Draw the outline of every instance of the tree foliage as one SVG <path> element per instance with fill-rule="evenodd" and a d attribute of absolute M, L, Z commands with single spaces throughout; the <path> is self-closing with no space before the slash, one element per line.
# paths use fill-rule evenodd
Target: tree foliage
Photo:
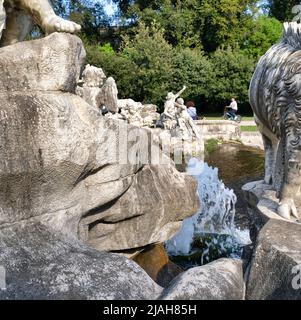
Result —
<path fill-rule="evenodd" d="M 226 106 L 231 97 L 235 97 L 240 105 L 245 108 L 248 104 L 248 93 L 249 83 L 255 67 L 255 60 L 247 56 L 237 48 L 235 50 L 229 47 L 226 49 L 219 49 L 214 53 L 212 54 L 211 59 L 214 71 L 213 76 L 214 76 L 213 81 L 211 81 L 210 93 L 210 97 L 209 97 L 211 105 L 222 105 Z"/>
<path fill-rule="evenodd" d="M 269 11 L 270 15 L 270 16 L 274 17 L 280 21 L 283 22 L 287 21 L 291 21 L 294 15 L 292 12 L 292 8 L 296 5 L 300 5 L 300 0 L 268 0 L 266 5 Z"/>
<path fill-rule="evenodd" d="M 189 88 L 183 96 L 187 99 L 193 99 L 205 105 L 222 109 L 224 105 L 232 96 L 236 96 L 242 105 L 246 105 L 248 100 L 248 83 L 251 77 L 255 64 L 254 59 L 248 57 L 238 49 L 219 49 L 210 56 L 205 55 L 204 51 L 198 48 L 180 48 L 175 49 L 163 38 L 164 31 L 156 25 L 149 27 L 141 23 L 134 38 L 125 37 L 124 46 L 119 54 L 112 52 L 112 48 L 108 50 L 107 45 L 102 47 L 88 47 L 89 63 L 103 67 L 106 73 L 115 77 L 120 91 L 120 97 L 129 97 L 148 103 L 156 103 L 162 108 L 166 93 L 170 91 L 178 91 L 184 84 Z"/>
<path fill-rule="evenodd" d="M 281 22 L 275 18 L 273 18 L 262 15 L 258 17 L 254 20 L 253 26 L 245 33 L 243 41 L 241 43 L 241 47 L 247 55 L 251 56 L 255 58 L 259 58 L 261 56 L 273 45 L 279 41 L 283 32 L 283 26 Z"/>
<path fill-rule="evenodd" d="M 248 102 L 248 86 L 257 61 L 282 35 L 282 21 L 289 19 L 292 7 L 300 1 L 269 0 L 264 2 L 267 14 L 259 13 L 258 0 L 111 0 L 119 5 L 119 27 L 110 29 L 116 22 L 116 16 L 109 18 L 103 8 L 103 1 L 89 0 L 54 0 L 55 10 L 61 15 L 82 24 L 81 36 L 87 48 L 88 62 L 103 68 L 108 76 L 113 76 L 117 81 L 120 98 L 132 98 L 138 101 L 151 102 L 162 106 L 167 92 L 179 90 L 184 84 L 188 87 L 183 98 L 198 100 L 207 111 L 215 109 L 221 110 L 233 95 L 237 98 L 241 107 L 250 109 Z M 100 28 L 102 32 L 106 26 L 109 32 L 107 37 L 101 37 Z"/>
<path fill-rule="evenodd" d="M 133 98 L 137 99 L 137 90 L 139 90 L 139 84 L 137 83 L 138 77 L 137 78 L 138 70 L 136 64 L 124 56 L 118 53 L 115 53 L 113 49 L 108 43 L 103 46 L 97 45 L 86 45 L 87 57 L 87 63 L 97 66 L 102 68 L 107 76 L 112 76 L 116 80 L 119 92 L 119 98 Z"/>
<path fill-rule="evenodd" d="M 145 102 L 157 102 L 163 98 L 167 91 L 169 91 L 169 80 L 172 75 L 173 68 L 172 70 L 173 47 L 164 39 L 163 30 L 159 28 L 156 24 L 152 24 L 149 28 L 142 23 L 140 23 L 136 34 L 134 38 L 126 37 L 124 39 L 124 46 L 122 52 L 129 60 L 133 61 L 138 68 L 138 78 L 139 90 L 137 90 L 137 95 L 141 100 L 145 100 Z"/>
<path fill-rule="evenodd" d="M 165 30 L 164 35 L 168 42 L 174 46 L 191 47 L 204 47 L 206 52 L 213 52 L 221 45 L 230 45 L 239 41 L 239 35 L 247 26 L 255 11 L 255 0 L 182 0 L 156 0 L 146 1 L 136 0 L 134 1 L 122 2 L 120 7 L 123 8 L 123 16 L 128 19 L 133 26 L 139 21 L 143 21 L 146 25 L 150 25 L 154 21 L 160 24 Z"/>
<path fill-rule="evenodd" d="M 56 13 L 61 16 L 69 19 L 80 24 L 82 26 L 82 30 L 80 36 L 86 40 L 86 42 L 94 43 L 98 43 L 100 40 L 100 28 L 109 26 L 111 21 L 105 12 L 103 4 L 103 1 L 85 0 L 51 0 L 53 6 Z"/>

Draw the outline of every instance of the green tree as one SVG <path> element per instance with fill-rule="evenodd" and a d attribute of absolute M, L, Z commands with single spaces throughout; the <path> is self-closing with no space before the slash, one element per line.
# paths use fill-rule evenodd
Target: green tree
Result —
<path fill-rule="evenodd" d="M 293 13 L 292 15 L 292 9 L 295 5 L 299 5 L 300 4 L 300 0 L 268 0 L 266 5 L 269 11 L 269 14 L 277 19 L 282 22 L 289 21 L 291 21 L 294 15 Z"/>
<path fill-rule="evenodd" d="M 210 83 L 208 103 L 212 106 L 220 107 L 220 111 L 226 105 L 232 97 L 236 97 L 243 111 L 248 111 L 250 110 L 248 94 L 249 85 L 255 66 L 255 60 L 247 56 L 238 49 L 231 49 L 230 47 L 226 49 L 218 49 L 211 57 L 211 61 L 214 71 L 214 77 Z"/>
<path fill-rule="evenodd" d="M 173 75 L 172 80 L 170 86 L 174 90 L 182 87 L 180 86 L 186 85 L 187 89 L 184 94 L 184 98 L 198 102 L 202 101 L 203 102 L 209 99 L 210 88 L 210 84 L 212 80 L 213 76 L 213 67 L 211 61 L 205 56 L 204 52 L 199 49 L 179 48 L 175 50 L 173 58 Z"/>
<path fill-rule="evenodd" d="M 219 46 L 234 46 L 238 44 L 240 40 L 248 29 L 249 26 L 252 21 L 254 12 L 257 10 L 255 5 L 257 1 L 252 0 L 248 1 L 234 0 L 202 0 L 199 8 L 200 26 L 202 29 L 202 40 L 203 46 L 206 52 L 214 52 Z"/>
<path fill-rule="evenodd" d="M 130 60 L 126 57 L 118 53 L 114 52 L 113 48 L 108 44 L 102 46 L 98 45 L 86 45 L 87 57 L 87 63 L 102 68 L 107 76 L 112 76 L 116 81 L 119 93 L 119 98 L 132 98 L 137 99 L 137 92 L 139 92 L 138 81 L 138 69 L 136 65 Z"/>
<path fill-rule="evenodd" d="M 104 10 L 104 1 L 84 0 L 51 0 L 54 9 L 56 13 L 60 16 L 71 20 L 78 23 L 82 26 L 82 30 L 80 35 L 86 42 L 91 43 L 97 43 L 101 40 L 100 33 L 100 28 L 109 26 L 111 22 Z"/>
<path fill-rule="evenodd" d="M 124 45 L 121 54 L 134 63 L 138 69 L 137 78 L 138 76 L 136 99 L 147 102 L 160 103 L 169 89 L 169 85 L 172 74 L 172 65 L 173 49 L 171 45 L 167 43 L 164 37 L 164 30 L 160 29 L 155 23 L 148 27 L 144 23 L 140 23 L 136 34 L 133 38 L 127 37 L 129 36 L 124 37 Z"/>
<path fill-rule="evenodd" d="M 101 39 L 100 34 L 100 28 L 104 27 L 109 26 L 110 22 L 104 10 L 102 2 L 98 2 L 90 0 L 69 0 L 69 16 L 70 20 L 74 21 L 81 25 L 82 27 L 81 35 L 88 41 L 91 43 L 99 43 L 100 39 Z"/>
<path fill-rule="evenodd" d="M 234 45 L 238 40 L 240 34 L 248 29 L 248 21 L 252 20 L 253 14 L 256 10 L 256 0 L 163 0 L 151 0 L 147 1 L 137 0 L 127 2 L 123 1 L 120 6 L 124 10 L 123 15 L 129 23 L 135 26 L 138 22 L 143 22 L 148 26 L 155 21 L 165 30 L 164 36 L 167 41 L 174 46 L 190 47 L 192 48 L 197 47 L 202 48 L 203 46 L 206 52 L 213 52 L 218 47 L 222 45 Z"/>
<path fill-rule="evenodd" d="M 261 15 L 254 20 L 253 25 L 245 35 L 241 42 L 241 48 L 249 55 L 253 56 L 254 58 L 258 58 L 264 54 L 270 47 L 279 41 L 283 32 L 283 27 L 282 23 L 278 20 L 264 15 Z"/>

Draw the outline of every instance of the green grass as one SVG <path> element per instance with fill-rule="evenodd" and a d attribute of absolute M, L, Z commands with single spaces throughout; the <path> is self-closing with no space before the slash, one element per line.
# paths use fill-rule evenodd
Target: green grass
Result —
<path fill-rule="evenodd" d="M 206 115 L 205 113 L 204 117 L 208 120 L 222 120 L 222 115 L 220 114 L 210 114 Z M 254 121 L 254 117 L 252 116 L 242 116 L 242 121 Z"/>
<path fill-rule="evenodd" d="M 258 130 L 257 126 L 241 126 L 241 131 L 244 132 L 257 132 Z"/>
<path fill-rule="evenodd" d="M 221 142 L 220 140 L 216 139 L 208 139 L 210 140 L 206 141 L 205 146 L 205 152 L 209 154 L 217 150 L 218 149 Z"/>

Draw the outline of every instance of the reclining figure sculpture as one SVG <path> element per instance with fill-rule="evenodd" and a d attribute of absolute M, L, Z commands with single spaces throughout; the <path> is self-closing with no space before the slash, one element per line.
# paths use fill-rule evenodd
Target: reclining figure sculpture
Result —
<path fill-rule="evenodd" d="M 56 32 L 61 32 L 74 33 L 80 31 L 81 27 L 77 24 L 73 22 L 65 20 L 56 15 L 49 1 L 50 0 L 0 0 L 0 37 L 1 39 L 0 46 L 4 46 L 13 44 L 17 42 L 23 41 L 32 29 L 34 22 L 44 31 L 46 35 Z"/>
<path fill-rule="evenodd" d="M 297 208 L 300 197 L 301 175 L 301 57 L 301 24 L 294 22 L 284 24 L 284 33 L 280 42 L 272 47 L 261 59 L 258 64 L 252 79 L 250 87 L 250 102 L 255 114 L 255 120 L 262 134 L 265 150 L 266 159 L 265 170 L 265 183 L 273 185 L 279 199 L 278 214 L 286 219 L 296 218 L 300 219 Z"/>

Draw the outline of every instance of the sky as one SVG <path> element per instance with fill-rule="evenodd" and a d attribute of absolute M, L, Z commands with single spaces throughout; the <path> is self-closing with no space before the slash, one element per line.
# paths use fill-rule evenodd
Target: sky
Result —
<path fill-rule="evenodd" d="M 117 5 L 115 4 L 110 0 L 105 0 L 103 1 L 104 5 L 104 8 L 107 14 L 110 16 L 114 15 L 114 13 L 115 13 L 117 9 Z"/>

